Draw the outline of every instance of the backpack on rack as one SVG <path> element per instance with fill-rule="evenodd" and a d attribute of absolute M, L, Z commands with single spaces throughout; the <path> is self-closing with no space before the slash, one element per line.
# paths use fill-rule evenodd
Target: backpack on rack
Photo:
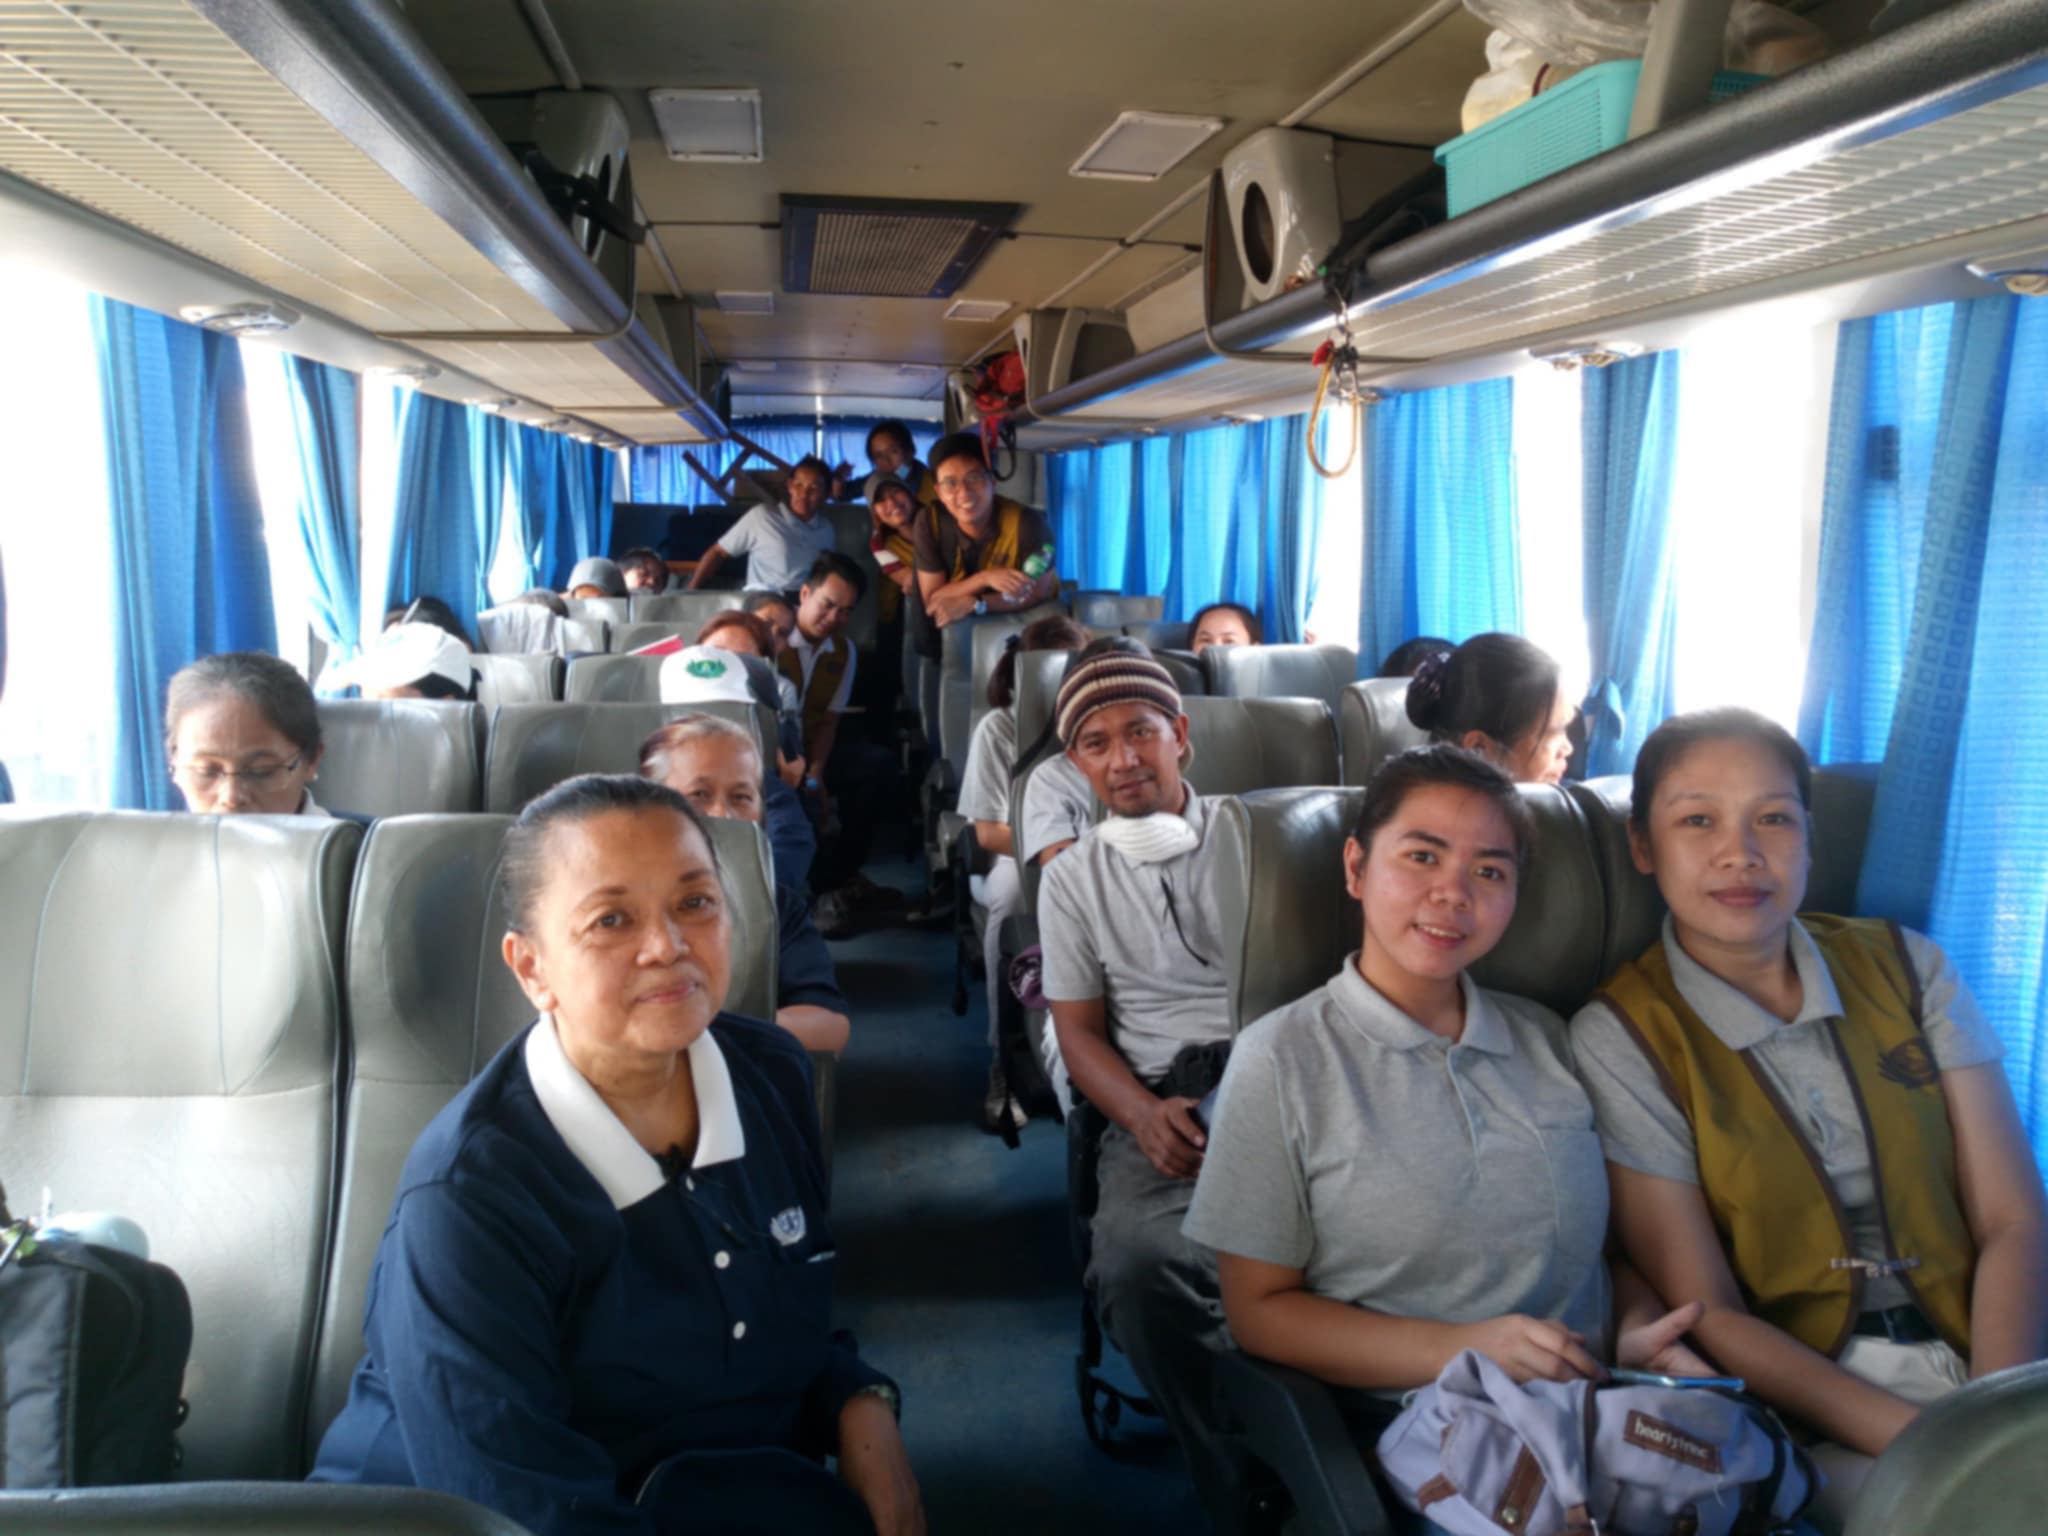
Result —
<path fill-rule="evenodd" d="M 175 1435 L 185 1411 L 179 1393 L 192 1339 L 192 1316 L 186 1289 L 173 1270 L 127 1252 L 55 1234 L 39 1238 L 32 1222 L 10 1220 L 0 1192 L 0 1485 L 12 1489 L 85 1487 L 168 1481 L 180 1462 Z"/>

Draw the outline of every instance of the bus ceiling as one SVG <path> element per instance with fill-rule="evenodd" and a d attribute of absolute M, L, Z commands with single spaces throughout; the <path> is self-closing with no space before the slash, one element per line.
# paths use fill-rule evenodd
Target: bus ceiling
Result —
<path fill-rule="evenodd" d="M 1736 306 L 1793 305 L 1810 321 L 1968 295 L 2048 249 L 2048 16 L 2036 0 L 1964 0 L 1435 226 L 1411 229 L 1323 282 L 1250 272 L 1242 208 L 1209 203 L 1212 172 L 1253 155 L 1324 154 L 1371 199 L 1391 193 L 1452 136 L 1487 28 L 1455 0 L 1302 0 L 1281 8 L 1189 0 L 1161 27 L 1155 11 L 1052 0 L 1027 13 L 963 6 L 940 19 L 910 0 L 819 13 L 788 0 L 679 14 L 650 0 L 568 5 L 538 0 L 198 0 L 141 28 L 116 0 L 10 7 L 0 45 L 0 201 L 35 216 L 0 220 L 0 254 L 59 261 L 104 291 L 163 309 L 271 304 L 304 317 L 280 344 L 343 364 L 439 370 L 422 387 L 544 425 L 648 443 L 722 436 L 715 394 L 940 400 L 960 367 L 1011 344 L 1032 352 L 1022 442 L 1040 447 L 1307 408 L 1317 380 L 1307 356 L 1343 315 L 1375 388 L 1423 388 L 1551 357 L 1676 345 L 1695 326 Z M 1876 4 L 1832 0 L 1807 9 L 1846 41 Z M 1652 38 L 1649 69 L 1684 104 L 1684 51 Z M 1665 0 L 1667 17 L 1722 14 L 1727 0 Z"/>

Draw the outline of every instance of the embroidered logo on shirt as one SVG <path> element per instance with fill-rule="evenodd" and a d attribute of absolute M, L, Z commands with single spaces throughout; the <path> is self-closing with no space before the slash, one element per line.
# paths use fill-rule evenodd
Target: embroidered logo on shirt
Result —
<path fill-rule="evenodd" d="M 1628 1415 L 1624 1431 L 1626 1441 L 1643 1449 L 1712 1474 L 1719 1474 L 1722 1466 L 1718 1448 L 1669 1423 L 1633 1409 Z"/>
<path fill-rule="evenodd" d="M 777 1214 L 770 1223 L 770 1230 L 778 1242 L 784 1246 L 792 1246 L 802 1241 L 806 1233 L 806 1218 L 802 1208 L 798 1206 L 788 1208 Z"/>
<path fill-rule="evenodd" d="M 685 670 L 692 676 L 704 679 L 713 679 L 724 676 L 728 669 L 726 664 L 714 658 L 698 658 L 687 662 Z"/>
<path fill-rule="evenodd" d="M 1902 1042 L 1880 1056 L 1879 1073 L 1887 1080 L 1907 1089 L 1915 1089 L 1933 1085 L 1939 1080 L 1940 1071 L 1924 1038 L 1916 1037 Z"/>

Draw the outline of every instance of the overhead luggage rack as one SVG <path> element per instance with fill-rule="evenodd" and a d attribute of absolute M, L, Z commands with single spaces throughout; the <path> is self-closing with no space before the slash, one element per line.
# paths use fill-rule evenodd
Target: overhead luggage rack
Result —
<path fill-rule="evenodd" d="M 1415 360 L 1360 369 L 1368 382 L 1416 387 L 1489 372 L 1477 362 L 1572 341 L 1622 338 L 1669 344 L 1654 327 L 1735 306 L 1845 285 L 1841 315 L 1932 300 L 1881 280 L 1919 273 L 1950 296 L 1988 290 L 1963 275 L 1971 258 L 2048 245 L 2048 15 L 2036 0 L 1964 0 L 1945 11 L 1584 163 L 1375 254 L 1345 293 L 1355 345 L 1367 356 Z M 1196 333 L 1035 400 L 1038 419 L 1070 429 L 1098 421 L 1109 436 L 1131 424 L 1306 409 L 1316 381 L 1306 359 L 1335 319 L 1332 295 L 1310 286 L 1216 324 L 1215 337 L 1226 358 Z M 1299 375 L 1273 363 L 1299 358 Z"/>

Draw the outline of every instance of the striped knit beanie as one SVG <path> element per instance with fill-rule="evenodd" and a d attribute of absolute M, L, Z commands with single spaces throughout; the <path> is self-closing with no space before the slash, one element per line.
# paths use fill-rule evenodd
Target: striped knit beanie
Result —
<path fill-rule="evenodd" d="M 1180 693 L 1170 672 L 1138 641 L 1120 637 L 1101 639 L 1073 657 L 1055 698 L 1055 729 L 1062 748 L 1071 750 L 1086 717 L 1104 708 L 1129 703 L 1144 703 L 1172 719 L 1184 713 Z"/>

